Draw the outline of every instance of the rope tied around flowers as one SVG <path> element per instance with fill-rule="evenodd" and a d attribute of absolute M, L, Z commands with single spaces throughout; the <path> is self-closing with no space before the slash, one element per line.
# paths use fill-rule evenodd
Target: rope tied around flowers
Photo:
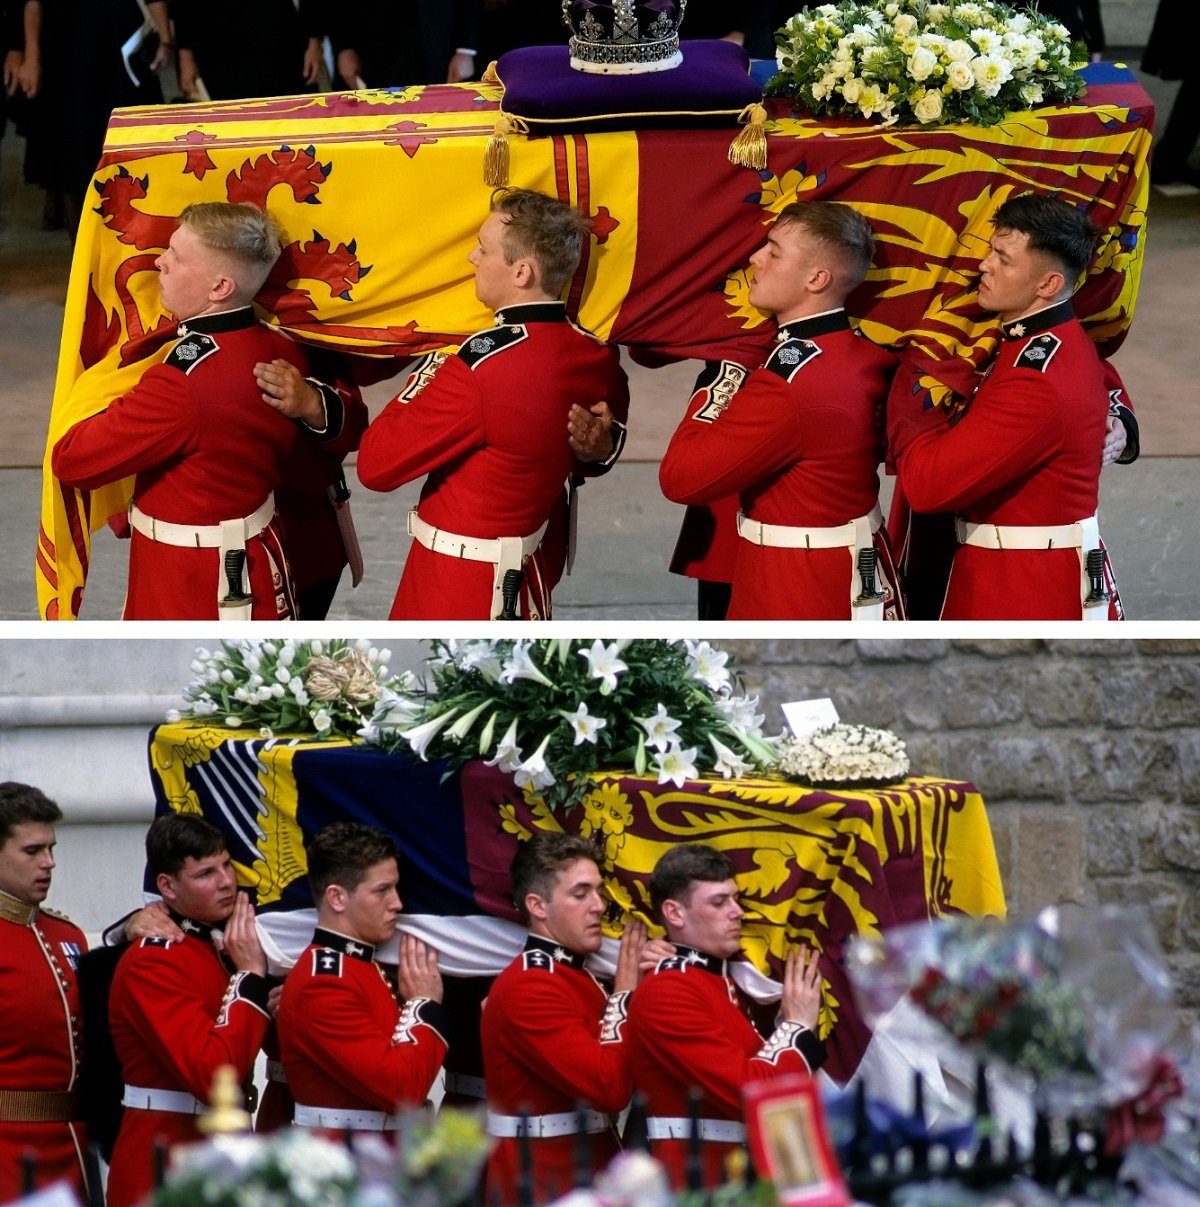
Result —
<path fill-rule="evenodd" d="M 364 654 L 357 650 L 343 650 L 333 657 L 321 656 L 311 658 L 306 669 L 305 686 L 312 697 L 325 702 L 342 699 L 363 703 L 378 699 L 380 691 L 375 669 Z"/>

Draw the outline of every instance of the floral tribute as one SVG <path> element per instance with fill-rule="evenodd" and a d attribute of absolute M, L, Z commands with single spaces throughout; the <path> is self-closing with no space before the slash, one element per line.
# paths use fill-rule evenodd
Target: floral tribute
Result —
<path fill-rule="evenodd" d="M 408 748 L 423 759 L 445 759 L 453 768 L 477 758 L 513 774 L 518 787 L 540 794 L 548 807 L 558 811 L 579 804 L 587 789 L 587 774 L 602 768 L 632 767 L 639 776 L 649 773 L 678 786 L 707 772 L 731 778 L 774 763 L 774 744 L 764 736 L 756 699 L 737 694 L 727 654 L 702 641 L 568 640 L 434 641 L 425 684 L 415 691 L 384 691 L 376 715 L 362 736 L 386 749 Z"/>
<path fill-rule="evenodd" d="M 789 778 L 811 786 L 856 786 L 866 787 L 897 782 L 907 776 L 910 765 L 903 741 L 890 731 L 853 724 L 840 723 L 798 738 L 786 739 L 779 749 L 778 771 Z"/>
<path fill-rule="evenodd" d="M 332 640 L 323 641 L 259 640 L 223 641 L 217 650 L 199 649 L 191 667 L 194 677 L 183 691 L 187 707 L 169 712 L 166 720 L 206 719 L 233 729 L 248 728 L 269 739 L 278 731 L 310 731 L 319 738 L 352 738 L 369 722 L 384 691 L 402 690 L 412 677 L 393 677 L 387 669 L 391 651 L 378 649 L 363 641 Z"/>
<path fill-rule="evenodd" d="M 856 941 L 850 957 L 855 988 L 866 994 L 869 1006 L 880 1006 L 879 992 L 903 990 L 924 1015 L 984 1059 L 997 1060 L 1044 1083 L 1075 1076 L 1092 1078 L 1096 1071 L 1088 1053 L 1088 1029 L 1080 992 L 1062 976 L 1062 949 L 1055 936 L 1035 922 L 1001 924 L 989 919 L 953 918 L 922 926 L 898 928 L 881 937 Z"/>
<path fill-rule="evenodd" d="M 935 3 L 928 0 L 891 0 L 874 3 L 846 0 L 797 12 L 776 35 L 779 72 L 767 85 L 767 94 L 791 96 L 814 116 L 875 118 L 886 124 L 940 125 L 951 122 L 993 126 L 1011 112 L 1074 99 L 1084 91 L 1084 82 L 1071 64 L 1087 60 L 1083 44 L 1073 44 L 1067 28 L 1033 9 L 1019 11 L 992 0 L 970 0 L 960 3 Z"/>

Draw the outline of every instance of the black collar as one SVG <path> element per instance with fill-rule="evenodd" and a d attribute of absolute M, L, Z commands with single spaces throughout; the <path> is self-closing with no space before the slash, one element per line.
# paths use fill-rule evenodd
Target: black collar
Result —
<path fill-rule="evenodd" d="M 702 952 L 697 949 L 679 943 L 675 944 L 676 954 L 675 958 L 718 976 L 725 977 L 729 975 L 729 961 Z"/>
<path fill-rule="evenodd" d="M 1070 299 L 1065 299 L 1046 308 L 1012 321 L 1003 325 L 1004 338 L 1011 340 L 1036 334 L 1067 321 L 1075 316 Z"/>
<path fill-rule="evenodd" d="M 181 338 L 197 332 L 208 334 L 245 329 L 256 325 L 258 320 L 252 306 L 245 306 L 233 310 L 201 315 L 180 321 L 177 326 L 177 333 Z"/>
<path fill-rule="evenodd" d="M 204 923 L 185 916 L 169 908 L 168 912 L 171 918 L 180 928 L 186 936 L 194 937 L 206 942 L 211 942 L 214 927 L 210 924 Z"/>
<path fill-rule="evenodd" d="M 0 920 L 7 921 L 20 925 L 32 925 L 36 922 L 39 911 L 38 906 L 21 900 L 0 890 Z"/>
<path fill-rule="evenodd" d="M 780 342 L 790 339 L 809 338 L 851 328 L 845 309 L 838 308 L 832 311 L 796 319 L 779 327 L 776 339 Z"/>
<path fill-rule="evenodd" d="M 375 946 L 322 927 L 316 927 L 313 938 L 314 944 L 337 951 L 343 954 L 369 963 L 375 960 Z"/>
<path fill-rule="evenodd" d="M 587 956 L 569 951 L 556 941 L 540 935 L 528 934 L 524 951 L 540 951 L 548 955 L 557 963 L 564 964 L 579 970 L 583 970 Z"/>
<path fill-rule="evenodd" d="M 518 325 L 533 322 L 566 322 L 566 307 L 564 302 L 559 300 L 548 300 L 504 307 L 494 313 L 497 325 Z"/>

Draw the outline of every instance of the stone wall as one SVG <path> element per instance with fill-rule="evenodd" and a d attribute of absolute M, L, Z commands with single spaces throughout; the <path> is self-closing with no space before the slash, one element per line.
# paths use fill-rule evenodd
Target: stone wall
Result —
<path fill-rule="evenodd" d="M 735 656 L 749 688 L 775 707 L 782 701 L 831 696 L 843 720 L 889 727 L 906 740 L 914 772 L 968 779 L 980 788 L 988 807 L 1011 911 L 1030 914 L 1048 903 L 1137 903 L 1148 907 L 1172 966 L 1185 1022 L 1200 1020 L 1200 640 L 947 640 L 721 642 Z M 768 712 L 769 727 L 782 726 L 782 715 Z"/>

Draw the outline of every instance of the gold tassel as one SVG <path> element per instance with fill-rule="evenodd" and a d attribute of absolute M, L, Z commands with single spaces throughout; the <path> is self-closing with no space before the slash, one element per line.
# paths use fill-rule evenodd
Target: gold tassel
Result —
<path fill-rule="evenodd" d="M 507 186 L 509 179 L 510 151 L 506 135 L 511 132 L 511 122 L 502 112 L 495 122 L 493 133 L 489 138 L 485 150 L 483 174 L 484 183 L 494 188 Z"/>
<path fill-rule="evenodd" d="M 767 142 L 765 126 L 767 119 L 767 111 L 761 104 L 753 103 L 742 110 L 738 117 L 738 121 L 743 127 L 736 135 L 730 147 L 728 154 L 729 161 L 734 164 L 759 170 L 765 169 L 767 164 Z"/>
<path fill-rule="evenodd" d="M 497 73 L 497 62 L 491 61 L 480 79 L 480 83 L 488 85 L 500 85 L 500 80 Z"/>
<path fill-rule="evenodd" d="M 511 117 L 501 112 L 497 117 L 492 134 L 489 138 L 485 150 L 483 175 L 485 184 L 495 188 L 508 186 L 509 181 L 510 151 L 507 135 L 528 133 L 528 124 L 518 117 Z"/>

